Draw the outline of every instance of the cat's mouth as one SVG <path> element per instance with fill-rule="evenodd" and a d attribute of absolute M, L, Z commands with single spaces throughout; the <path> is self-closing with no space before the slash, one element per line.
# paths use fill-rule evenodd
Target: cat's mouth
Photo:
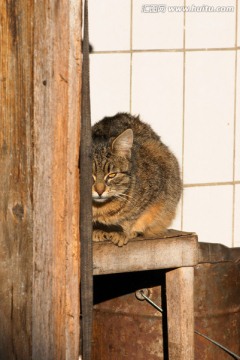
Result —
<path fill-rule="evenodd" d="M 107 201 L 108 199 L 108 197 L 93 197 L 93 201 L 97 202 L 98 203 L 103 203 Z"/>

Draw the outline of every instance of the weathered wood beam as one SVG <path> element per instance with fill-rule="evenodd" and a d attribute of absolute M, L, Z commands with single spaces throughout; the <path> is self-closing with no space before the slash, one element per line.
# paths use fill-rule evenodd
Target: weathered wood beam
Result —
<path fill-rule="evenodd" d="M 197 235 L 192 233 L 185 233 L 174 231 L 169 231 L 164 238 L 149 239 L 139 238 L 131 240 L 127 245 L 121 248 L 118 247 L 109 242 L 104 242 L 94 243 L 93 248 L 93 253 L 94 275 L 128 272 L 134 271 L 159 269 L 174 268 L 185 266 L 195 266 L 198 262 L 198 246 Z"/>
<path fill-rule="evenodd" d="M 0 359 L 40 359 L 78 359 L 79 351 L 79 280 L 79 183 L 78 164 L 80 129 L 81 45 L 81 0 L 40 1 L 32 2 L 25 0 L 16 1 L 1 1 L 0 6 L 1 20 L 0 35 L 0 170 L 0 318 Z"/>
<path fill-rule="evenodd" d="M 33 122 L 32 118 L 33 108 L 33 3 L 25 0 L 16 1 L 0 1 L 0 8 L 0 126 L 0 359 L 8 360 L 16 359 L 23 360 L 31 358 L 31 331 L 32 309 L 32 286 L 33 232 L 32 200 L 33 186 L 33 157 L 32 142 Z"/>
<path fill-rule="evenodd" d="M 81 0 L 63 0 L 59 1 L 49 0 L 35 2 L 34 19 L 34 164 L 34 185 L 33 192 L 34 214 L 33 218 L 34 258 L 33 317 L 33 358 L 39 360 L 54 359 L 77 359 L 79 350 L 79 306 L 80 301 L 79 290 L 79 185 L 78 167 L 79 145 L 80 104 L 81 58 L 80 50 L 81 44 Z"/>
<path fill-rule="evenodd" d="M 166 285 L 167 307 L 168 338 L 168 344 L 169 360 L 194 360 L 194 267 L 182 267 L 171 270 L 166 273 Z"/>

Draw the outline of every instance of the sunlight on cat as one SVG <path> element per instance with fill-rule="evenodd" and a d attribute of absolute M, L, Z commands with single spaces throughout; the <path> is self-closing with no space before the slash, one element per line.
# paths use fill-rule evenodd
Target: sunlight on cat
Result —
<path fill-rule="evenodd" d="M 139 118 L 126 113 L 119 113 L 112 117 L 107 117 L 95 124 L 92 128 L 93 152 L 92 187 L 93 211 L 93 241 L 110 241 L 119 246 L 125 245 L 129 240 L 138 236 L 156 237 L 164 233 L 174 219 L 177 205 L 181 195 L 182 187 L 179 166 L 175 156 L 161 141 L 159 136 L 152 130 L 150 126 L 142 122 Z"/>

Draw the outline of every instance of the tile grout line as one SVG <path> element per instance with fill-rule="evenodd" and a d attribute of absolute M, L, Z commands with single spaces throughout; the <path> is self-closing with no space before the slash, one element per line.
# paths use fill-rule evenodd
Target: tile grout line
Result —
<path fill-rule="evenodd" d="M 231 181 L 227 182 L 218 182 L 202 183 L 198 183 L 184 184 L 183 187 L 186 188 L 200 187 L 217 186 L 227 186 L 232 185 L 230 186 L 240 185 L 240 181 Z"/>
<path fill-rule="evenodd" d="M 132 110 L 132 60 L 133 56 L 132 47 L 133 33 L 132 35 L 133 29 L 133 0 L 130 0 L 130 89 L 129 107 L 129 111 L 131 114 Z"/>
<path fill-rule="evenodd" d="M 183 20 L 183 95 L 182 104 L 183 108 L 182 115 L 182 181 L 184 181 L 184 160 L 185 140 L 185 92 L 186 64 L 186 18 L 186 14 L 184 11 Z M 184 203 L 184 191 L 182 192 L 181 207 L 181 230 L 183 230 L 184 214 L 183 215 Z M 186 0 L 184 0 L 184 6 L 186 6 Z"/>
<path fill-rule="evenodd" d="M 236 191 L 235 180 L 236 173 L 235 175 L 236 155 L 236 124 L 237 118 L 236 120 L 237 102 L 237 85 L 238 65 L 238 53 L 237 49 L 238 39 L 238 0 L 236 0 L 236 10 L 235 37 L 235 49 L 236 47 L 235 54 L 235 66 L 234 93 L 234 111 L 233 142 L 233 183 L 234 181 L 233 188 L 233 195 L 232 216 L 232 247 L 234 247 L 235 243 L 235 195 Z"/>
<path fill-rule="evenodd" d="M 144 53 L 148 53 L 177 52 L 200 52 L 229 51 L 235 51 L 240 50 L 240 46 L 235 46 L 237 47 L 221 48 L 192 48 L 186 49 L 188 48 L 182 49 L 181 48 L 175 49 L 144 49 L 146 50 L 140 49 L 119 50 L 109 50 L 93 51 L 92 53 L 93 55 L 114 54 L 125 54 Z"/>

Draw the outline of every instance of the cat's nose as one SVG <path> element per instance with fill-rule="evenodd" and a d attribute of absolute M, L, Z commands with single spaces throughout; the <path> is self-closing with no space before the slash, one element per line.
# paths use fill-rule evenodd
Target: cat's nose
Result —
<path fill-rule="evenodd" d="M 105 184 L 103 183 L 96 183 L 94 187 L 96 192 L 97 192 L 100 197 L 104 192 L 105 190 Z"/>

